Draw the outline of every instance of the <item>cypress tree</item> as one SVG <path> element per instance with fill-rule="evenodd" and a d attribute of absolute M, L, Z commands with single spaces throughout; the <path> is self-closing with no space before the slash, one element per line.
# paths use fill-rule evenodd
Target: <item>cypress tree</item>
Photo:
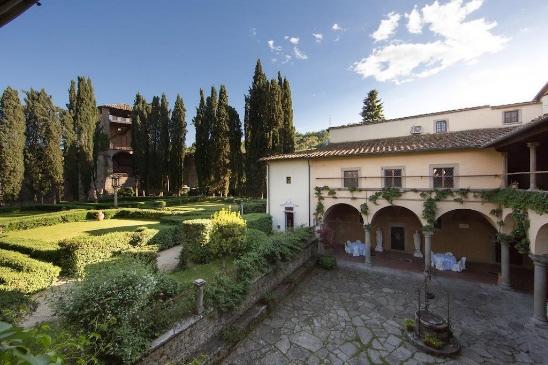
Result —
<path fill-rule="evenodd" d="M 79 196 L 86 198 L 89 196 L 93 173 L 93 148 L 94 138 L 98 117 L 97 108 L 91 79 L 79 76 L 78 79 L 78 88 L 76 96 L 76 103 L 74 119 L 74 128 L 76 133 L 78 145 L 78 161 L 79 183 Z"/>
<path fill-rule="evenodd" d="M 170 191 L 169 187 L 170 183 L 169 178 L 170 136 L 169 132 L 170 124 L 170 117 L 169 104 L 166 95 L 162 93 L 160 104 L 159 127 L 159 135 L 158 158 L 157 162 L 159 165 L 159 174 L 162 184 L 162 190 Z"/>
<path fill-rule="evenodd" d="M 148 191 L 148 164 L 149 160 L 148 149 L 148 113 L 149 107 L 144 97 L 139 93 L 137 93 L 134 102 L 132 113 L 132 148 L 134 152 L 134 166 L 139 182 L 139 187 L 145 189 L 143 190 Z"/>
<path fill-rule="evenodd" d="M 229 134 L 230 156 L 230 168 L 231 172 L 230 185 L 230 190 L 233 194 L 238 195 L 242 194 L 243 174 L 242 136 L 242 128 L 240 118 L 236 109 L 231 106 L 228 107 L 229 121 Z"/>
<path fill-rule="evenodd" d="M 203 140 L 204 144 L 203 148 L 207 154 L 207 159 L 204 168 L 204 175 L 206 191 L 211 194 L 210 187 L 212 182 L 213 174 L 212 168 L 215 157 L 214 143 L 212 143 L 212 139 L 213 129 L 216 124 L 218 100 L 216 88 L 212 86 L 210 94 L 206 99 L 205 113 L 203 126 L 204 132 Z"/>
<path fill-rule="evenodd" d="M 208 178 L 207 178 L 209 171 L 208 161 L 209 161 L 208 155 L 209 131 L 206 121 L 206 102 L 204 92 L 201 88 L 200 91 L 200 101 L 196 111 L 196 115 L 193 120 L 196 132 L 195 153 L 195 161 L 198 180 L 198 184 L 202 192 L 207 192 Z"/>
<path fill-rule="evenodd" d="M 185 153 L 186 127 L 186 111 L 182 97 L 177 95 L 173 110 L 171 116 L 169 130 L 170 142 L 171 148 L 169 162 L 169 177 L 171 191 L 178 194 L 181 192 L 183 184 L 183 165 Z"/>
<path fill-rule="evenodd" d="M 211 129 L 211 136 L 214 153 L 214 157 L 212 161 L 213 183 L 214 191 L 222 196 L 227 196 L 229 191 L 230 173 L 231 175 L 230 164 L 230 158 L 229 127 L 230 119 L 227 90 L 225 86 L 221 84 L 219 95 L 217 110 L 215 114 L 214 122 Z M 213 89 L 212 91 L 212 102 L 213 100 Z"/>
<path fill-rule="evenodd" d="M 281 82 L 281 77 L 280 73 L 278 77 L 279 83 L 282 82 L 282 96 L 283 118 L 283 124 L 281 133 L 282 146 L 283 144 L 282 151 L 284 153 L 291 153 L 295 151 L 295 136 L 296 134 L 293 122 L 293 117 L 292 98 L 290 86 L 289 81 L 285 78 Z"/>
<path fill-rule="evenodd" d="M 284 111 L 282 105 L 282 91 L 276 79 L 272 79 L 270 83 L 268 96 L 267 133 L 268 137 L 270 140 L 270 154 L 279 154 L 283 152 L 283 139 Z"/>
<path fill-rule="evenodd" d="M 42 204 L 47 196 L 51 197 L 52 203 L 56 202 L 62 184 L 63 174 L 63 159 L 60 147 L 62 142 L 62 128 L 57 109 L 53 104 L 52 99 L 44 90 L 38 91 L 31 89 L 26 92 L 25 104 L 26 133 L 25 154 L 25 175 L 28 187 L 35 200 L 39 197 Z"/>
<path fill-rule="evenodd" d="M 148 182 L 149 186 L 148 189 L 151 189 L 156 193 L 162 189 L 161 166 L 160 130 L 160 99 L 158 96 L 154 96 L 151 103 L 148 121 L 148 147 L 149 145 L 148 154 Z"/>
<path fill-rule="evenodd" d="M 24 174 L 24 157 L 25 135 L 25 118 L 23 108 L 19 100 L 18 92 L 10 87 L 7 87 L 4 91 L 0 100 L 0 207 L 7 202 L 17 200 L 22 186 Z"/>
<path fill-rule="evenodd" d="M 378 96 L 378 91 L 374 89 L 370 90 L 363 102 L 363 105 L 361 114 L 363 123 L 367 124 L 380 122 L 384 119 L 383 106 L 382 102 Z"/>
<path fill-rule="evenodd" d="M 78 151 L 77 140 L 74 128 L 73 114 L 71 112 L 69 106 L 68 110 L 61 111 L 62 138 L 63 158 L 64 163 L 63 170 L 65 184 L 64 185 L 64 199 L 78 200 Z"/>

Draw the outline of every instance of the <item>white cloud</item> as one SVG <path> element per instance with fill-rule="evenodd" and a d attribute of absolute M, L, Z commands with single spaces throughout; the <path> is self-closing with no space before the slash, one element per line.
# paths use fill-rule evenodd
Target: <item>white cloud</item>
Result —
<path fill-rule="evenodd" d="M 299 40 L 301 40 L 297 37 L 289 37 L 288 40 L 291 44 L 296 45 L 300 44 L 299 43 Z"/>
<path fill-rule="evenodd" d="M 344 29 L 336 23 L 334 24 L 333 25 L 331 29 L 336 32 L 339 31 L 343 31 Z"/>
<path fill-rule="evenodd" d="M 420 13 L 415 6 L 411 12 L 412 13 L 406 13 L 405 16 L 408 19 L 407 28 L 410 33 L 418 34 L 422 32 L 422 19 Z"/>
<path fill-rule="evenodd" d="M 398 13 L 392 12 L 388 14 L 386 19 L 381 20 L 380 24 L 378 28 L 375 32 L 370 35 L 376 42 L 386 40 L 392 36 L 395 32 L 398 26 L 399 21 L 401 16 Z"/>
<path fill-rule="evenodd" d="M 278 52 L 282 51 L 282 47 L 280 46 L 276 46 L 274 40 L 269 40 L 267 43 L 269 48 L 273 51 Z"/>
<path fill-rule="evenodd" d="M 433 75 L 454 64 L 464 62 L 469 63 L 475 61 L 481 56 L 485 54 L 498 52 L 503 48 L 509 39 L 492 33 L 492 29 L 496 26 L 496 22 L 489 22 L 483 18 L 471 20 L 465 20 L 470 14 L 481 7 L 483 0 L 470 0 L 464 4 L 464 0 L 451 0 L 441 6 L 436 0 L 430 5 L 425 5 L 420 11 L 422 27 L 427 27 L 438 40 L 422 43 L 403 42 L 393 43 L 373 50 L 370 55 L 353 64 L 352 69 L 365 78 L 373 77 L 379 81 L 393 81 L 397 83 L 408 81 Z M 418 30 L 417 26 L 411 29 Z"/>
<path fill-rule="evenodd" d="M 314 37 L 316 42 L 319 43 L 321 43 L 323 39 L 323 34 L 321 33 L 312 33 L 313 37 Z"/>
<path fill-rule="evenodd" d="M 291 55 L 285 54 L 283 57 L 283 61 L 280 63 L 285 64 L 291 61 L 292 57 Z"/>
<path fill-rule="evenodd" d="M 295 58 L 302 60 L 304 60 L 308 59 L 308 56 L 305 54 L 295 45 L 293 48 L 294 54 L 295 54 Z"/>

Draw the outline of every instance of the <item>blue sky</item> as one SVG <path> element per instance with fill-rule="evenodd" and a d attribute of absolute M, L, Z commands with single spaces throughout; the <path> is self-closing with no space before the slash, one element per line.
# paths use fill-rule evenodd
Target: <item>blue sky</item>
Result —
<path fill-rule="evenodd" d="M 279 69 L 292 83 L 296 128 L 302 132 L 358 121 L 362 98 L 372 87 L 380 90 L 387 118 L 466 106 L 503 103 L 529 100 L 548 79 L 548 28 L 544 25 L 548 14 L 548 2 L 541 0 L 446 0 L 434 1 L 298 0 L 246 0 L 124 1 L 42 0 L 42 7 L 34 7 L 0 30 L 0 90 L 9 85 L 18 89 L 45 88 L 59 105 L 66 104 L 69 81 L 79 75 L 87 75 L 93 79 L 98 103 L 132 102 L 136 91 L 141 91 L 147 98 L 165 92 L 173 103 L 177 92 L 183 95 L 187 109 L 187 122 L 193 117 L 200 87 L 207 89 L 212 85 L 227 84 L 231 103 L 243 114 L 243 97 L 248 89 L 256 59 L 261 58 L 266 72 L 272 77 Z M 189 132 L 189 142 L 194 141 L 194 130 Z"/>

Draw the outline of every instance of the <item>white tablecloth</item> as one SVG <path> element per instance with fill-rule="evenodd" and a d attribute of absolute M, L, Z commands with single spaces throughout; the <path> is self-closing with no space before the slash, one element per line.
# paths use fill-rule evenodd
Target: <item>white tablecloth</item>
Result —
<path fill-rule="evenodd" d="M 360 242 L 362 241 L 357 241 L 353 242 L 347 241 L 346 245 L 345 246 L 345 252 L 353 256 L 365 256 L 365 243 Z"/>

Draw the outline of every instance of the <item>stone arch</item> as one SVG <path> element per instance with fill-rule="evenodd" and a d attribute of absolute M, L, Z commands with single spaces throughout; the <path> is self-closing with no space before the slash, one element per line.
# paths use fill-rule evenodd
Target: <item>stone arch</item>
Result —
<path fill-rule="evenodd" d="M 541 226 L 536 235 L 534 239 L 534 254 L 540 255 L 544 255 L 548 254 L 548 223 L 545 223 L 545 224 Z"/>
<path fill-rule="evenodd" d="M 455 202 L 442 202 L 438 204 L 438 208 L 436 214 L 436 221 L 443 215 L 453 211 L 464 210 L 472 211 L 477 213 L 485 219 L 494 229 L 498 230 L 497 218 L 493 215 L 490 214 L 491 210 L 496 206 L 489 204 L 474 204 L 470 203 L 462 204 Z"/>
<path fill-rule="evenodd" d="M 354 241 L 359 240 L 363 241 L 364 237 L 363 218 L 359 210 L 351 204 L 343 203 L 337 203 L 330 206 L 325 212 L 323 221 L 324 225 L 332 234 L 332 239 L 333 243 L 343 245 L 347 240 Z"/>
<path fill-rule="evenodd" d="M 383 249 L 401 251 L 411 253 L 415 252 L 414 245 L 414 236 L 415 232 L 422 232 L 423 223 L 417 214 L 412 210 L 404 206 L 399 205 L 387 205 L 377 210 L 371 215 L 372 233 L 372 245 L 378 250 L 377 246 L 382 245 Z M 425 241 L 421 236 L 421 242 Z"/>

